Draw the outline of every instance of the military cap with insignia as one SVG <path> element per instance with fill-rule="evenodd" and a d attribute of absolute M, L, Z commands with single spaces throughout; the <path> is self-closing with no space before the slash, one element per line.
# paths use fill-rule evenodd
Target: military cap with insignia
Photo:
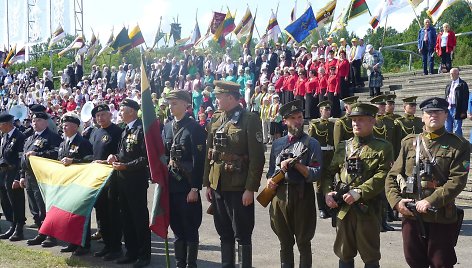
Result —
<path fill-rule="evenodd" d="M 215 90 L 214 91 L 215 94 L 226 93 L 237 94 L 235 93 L 239 94 L 240 86 L 240 84 L 228 81 L 217 80 L 219 81 L 214 81 Z"/>
<path fill-rule="evenodd" d="M 318 104 L 317 107 L 321 108 L 322 107 L 331 108 L 332 104 L 332 102 L 328 100 L 324 101 L 323 101 Z"/>
<path fill-rule="evenodd" d="M 46 111 L 46 107 L 40 104 L 33 104 L 29 106 L 29 108 L 33 113 L 40 112 L 44 112 Z"/>
<path fill-rule="evenodd" d="M 66 122 L 74 123 L 80 126 L 81 122 L 80 118 L 75 114 L 71 112 L 64 114 L 61 119 L 63 123 Z"/>
<path fill-rule="evenodd" d="M 378 108 L 374 105 L 371 104 L 358 102 L 358 103 L 353 104 L 351 111 L 351 113 L 347 116 L 351 117 L 356 116 L 370 116 L 375 117 L 378 111 Z"/>
<path fill-rule="evenodd" d="M 441 110 L 448 111 L 448 109 L 449 103 L 443 98 L 436 97 L 432 97 L 425 100 L 420 104 L 420 109 L 423 111 L 436 111 Z"/>
<path fill-rule="evenodd" d="M 8 113 L 4 112 L 0 114 L 0 123 L 2 123 L 9 122 L 13 120 L 14 116 Z"/>
<path fill-rule="evenodd" d="M 385 96 L 386 103 L 387 102 L 393 102 L 394 104 L 396 97 L 396 95 L 394 94 L 389 94 Z"/>
<path fill-rule="evenodd" d="M 127 98 L 128 99 L 124 99 L 121 103 L 120 106 L 124 106 L 129 107 L 137 111 L 140 109 L 140 105 L 135 101 Z"/>
<path fill-rule="evenodd" d="M 96 114 L 96 113 L 104 111 L 110 111 L 110 109 L 108 105 L 106 104 L 100 104 L 96 106 L 92 109 L 91 113 L 93 118 L 95 118 Z"/>
<path fill-rule="evenodd" d="M 384 95 L 379 95 L 375 97 L 370 100 L 370 101 L 372 104 L 381 105 L 386 105 L 386 96 Z"/>
<path fill-rule="evenodd" d="M 179 99 L 184 101 L 188 103 L 192 103 L 192 100 L 190 95 L 187 91 L 181 90 L 171 90 L 166 96 L 165 98 L 168 100 L 171 99 Z"/>
<path fill-rule="evenodd" d="M 349 105 L 357 102 L 357 101 L 359 97 L 357 96 L 349 96 L 351 97 L 347 97 L 341 100 L 345 103 L 343 104 L 349 104 Z"/>
<path fill-rule="evenodd" d="M 44 112 L 37 112 L 33 114 L 32 119 L 36 119 L 37 118 L 41 119 L 48 120 L 49 116 Z"/>
<path fill-rule="evenodd" d="M 402 99 L 402 100 L 404 104 L 416 105 L 416 101 L 417 97 L 415 96 L 410 96 L 412 97 L 407 97 Z"/>
<path fill-rule="evenodd" d="M 284 118 L 286 118 L 292 114 L 298 112 L 303 112 L 303 104 L 302 100 L 296 100 L 289 102 L 281 106 L 279 110 L 279 114 Z"/>

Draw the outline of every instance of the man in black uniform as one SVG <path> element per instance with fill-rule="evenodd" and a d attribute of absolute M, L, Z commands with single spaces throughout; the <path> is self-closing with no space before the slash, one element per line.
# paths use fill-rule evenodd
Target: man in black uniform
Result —
<path fill-rule="evenodd" d="M 21 159 L 20 184 L 26 189 L 30 210 L 32 212 L 34 221 L 39 228 L 43 221 L 46 213 L 45 204 L 43 199 L 35 176 L 30 165 L 28 158 L 32 155 L 52 159 L 57 159 L 58 153 L 58 148 L 62 140 L 59 135 L 51 131 L 48 127 L 48 122 L 49 116 L 43 112 L 39 112 L 34 114 L 33 115 L 32 124 L 35 131 L 34 135 L 28 138 L 25 142 L 23 152 L 25 153 Z M 44 247 L 51 247 L 57 244 L 56 239 L 42 234 L 38 234 L 35 238 L 27 241 L 27 245 L 37 245 L 41 244 Z"/>
<path fill-rule="evenodd" d="M 34 134 L 34 131 L 31 125 L 31 120 L 30 118 L 26 118 L 23 122 L 23 126 L 24 130 L 21 132 L 25 135 L 25 139 L 29 137 Z"/>
<path fill-rule="evenodd" d="M 105 245 L 103 249 L 93 254 L 97 257 L 103 257 L 104 260 L 109 261 L 116 259 L 122 256 L 121 243 L 122 234 L 121 221 L 119 213 L 119 209 L 117 187 L 116 177 L 112 176 L 102 190 L 95 204 L 96 215 L 99 233 L 101 233 Z M 101 104 L 92 109 L 92 116 L 100 127 L 93 130 L 89 140 L 92 144 L 93 148 L 93 158 L 94 162 L 105 164 L 107 163 L 106 159 L 111 154 L 116 154 L 118 151 L 118 145 L 121 139 L 122 128 L 111 122 L 112 115 L 107 104 Z"/>
<path fill-rule="evenodd" d="M 124 257 L 117 260 L 117 264 L 127 264 L 134 263 L 133 267 L 144 267 L 150 264 L 151 252 L 151 244 L 149 224 L 149 214 L 147 206 L 147 192 L 149 175 L 148 162 L 145 144 L 143 125 L 137 114 L 140 107 L 138 103 L 130 99 L 126 99 L 121 102 L 120 113 L 122 120 L 127 125 L 122 134 L 120 144 L 118 148 L 118 153 L 110 155 L 107 160 L 113 167 L 116 172 L 121 216 L 123 221 L 123 229 L 125 244 L 127 251 Z"/>
<path fill-rule="evenodd" d="M 11 221 L 11 227 L 4 234 L 0 235 L 0 239 L 8 239 L 11 241 L 18 241 L 23 239 L 23 227 L 26 221 L 25 214 L 25 201 L 24 190 L 20 186 L 19 179 L 20 159 L 23 152 L 23 149 L 25 138 L 18 128 L 14 127 L 13 122 L 13 116 L 7 113 L 2 113 L 0 116 L 0 131 L 2 132 L 3 136 L 1 140 L 0 155 L 0 171 L 4 179 L 3 183 L 0 187 L 1 191 L 2 199 L 6 201 L 7 205 L 11 207 L 11 219 L 6 219 Z"/>
<path fill-rule="evenodd" d="M 205 159 L 205 150 L 206 134 L 204 129 L 186 113 L 188 107 L 192 102 L 190 94 L 185 91 L 173 90 L 166 97 L 169 103 L 171 113 L 174 117 L 173 120 L 165 124 L 163 132 L 163 139 L 166 149 L 166 155 L 169 159 L 170 220 L 170 225 L 176 238 L 174 244 L 174 248 L 176 263 L 176 267 L 180 268 L 191 267 L 197 267 L 196 261 L 198 256 L 199 234 L 198 230 L 202 221 L 202 206 L 199 191 L 202 187 L 203 167 Z"/>
<path fill-rule="evenodd" d="M 93 152 L 92 150 L 92 146 L 88 140 L 82 137 L 78 131 L 81 122 L 79 118 L 76 114 L 70 112 L 62 115 L 62 122 L 65 139 L 59 146 L 58 159 L 65 166 L 77 163 L 86 163 L 91 161 Z M 61 252 L 73 252 L 73 255 L 78 256 L 87 254 L 90 250 L 90 229 L 87 229 L 85 246 L 81 247 L 70 243 L 67 247 L 61 249 Z"/>

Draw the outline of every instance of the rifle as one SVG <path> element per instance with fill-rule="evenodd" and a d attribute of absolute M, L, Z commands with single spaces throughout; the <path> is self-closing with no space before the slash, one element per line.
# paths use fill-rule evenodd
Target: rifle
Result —
<path fill-rule="evenodd" d="M 257 201 L 264 207 L 268 207 L 267 206 L 272 200 L 275 197 L 276 193 L 276 189 L 270 189 L 267 185 L 257 197 Z M 285 178 L 285 172 L 280 169 L 271 177 L 271 178 L 274 183 L 277 184 L 284 180 Z M 309 148 L 305 148 L 299 155 L 291 160 L 289 164 L 289 168 L 293 168 L 298 161 L 307 153 L 308 149 Z"/>
<path fill-rule="evenodd" d="M 424 222 L 420 214 L 416 209 L 416 201 L 411 201 L 413 202 L 409 202 L 405 203 L 406 208 L 411 211 L 414 215 L 418 225 L 420 232 L 420 236 L 425 239 L 429 238 L 427 233 L 424 225 Z M 437 208 L 433 207 L 427 209 L 428 212 L 435 213 L 437 212 Z"/>
<path fill-rule="evenodd" d="M 350 186 L 356 181 L 358 176 L 357 176 L 347 184 L 344 184 L 336 193 L 333 197 L 334 200 L 338 206 L 337 208 L 331 208 L 329 211 L 330 216 L 331 214 L 331 219 L 332 227 L 336 227 L 336 221 L 337 215 L 341 206 L 345 203 L 343 197 L 343 195 L 349 192 L 350 190 Z"/>

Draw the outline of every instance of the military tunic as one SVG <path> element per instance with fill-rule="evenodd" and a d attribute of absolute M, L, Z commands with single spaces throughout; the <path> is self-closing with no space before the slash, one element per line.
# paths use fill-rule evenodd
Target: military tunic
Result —
<path fill-rule="evenodd" d="M 293 264 L 294 260 L 293 251 L 293 246 L 296 241 L 300 254 L 300 267 L 311 267 L 312 262 L 311 241 L 314 235 L 316 227 L 316 208 L 314 199 L 315 195 L 312 183 L 320 178 L 321 168 L 322 164 L 320 144 L 317 140 L 303 133 L 301 137 L 297 138 L 285 136 L 274 141 L 271 149 L 269 165 L 269 169 L 267 173 L 267 179 L 276 174 L 280 167 L 280 163 L 284 160 L 284 155 L 292 154 L 296 158 L 305 148 L 309 148 L 307 154 L 302 158 L 301 163 L 308 167 L 308 176 L 305 178 L 294 168 L 287 171 L 285 180 L 278 184 L 276 195 L 272 201 L 270 207 L 271 228 L 278 237 L 281 245 L 281 264 Z"/>
<path fill-rule="evenodd" d="M 402 139 L 406 137 L 407 135 L 412 134 L 418 134 L 422 132 L 424 123 L 423 124 L 422 119 L 413 115 L 404 114 L 403 116 L 394 120 L 395 128 L 395 137 L 393 143 L 395 155 L 395 159 L 398 155 L 400 150 L 401 144 Z"/>
<path fill-rule="evenodd" d="M 333 136 L 334 146 L 336 146 L 342 141 L 347 140 L 353 137 L 354 135 L 352 131 L 352 119 L 350 118 L 346 115 L 344 115 L 336 121 L 334 125 Z"/>
<path fill-rule="evenodd" d="M 387 113 L 384 115 L 392 120 L 395 120 L 403 116 L 400 115 L 395 113 Z"/>
<path fill-rule="evenodd" d="M 419 134 L 421 142 L 425 144 L 427 149 L 435 159 L 439 173 L 434 167 L 430 178 L 422 177 L 423 198 L 438 209 L 437 213 L 420 213 L 429 236 L 427 240 L 419 237 L 419 230 L 413 217 L 405 216 L 402 231 L 404 243 L 404 251 L 407 262 L 411 267 L 426 267 L 430 265 L 434 267 L 452 267 L 457 261 L 454 249 L 454 241 L 458 234 L 457 229 L 457 211 L 455 203 L 455 199 L 465 187 L 469 171 L 470 153 L 470 144 L 464 139 L 454 134 L 446 132 L 444 127 L 432 133 L 425 133 Z M 419 199 L 417 190 L 412 194 L 405 193 L 400 187 L 402 180 L 413 175 L 416 153 L 416 135 L 409 135 L 402 140 L 399 155 L 387 177 L 385 185 L 385 189 L 389 203 L 393 208 L 403 198 Z M 424 147 L 420 144 L 420 158 L 422 162 L 428 158 Z"/>
<path fill-rule="evenodd" d="M 241 200 L 245 189 L 257 193 L 265 161 L 262 131 L 262 125 L 260 119 L 256 114 L 248 112 L 239 106 L 228 112 L 218 112 L 213 115 L 207 136 L 207 157 L 205 161 L 204 177 L 203 184 L 212 188 L 212 201 L 215 205 L 214 222 L 222 243 L 234 244 L 235 239 L 242 245 L 250 245 L 252 232 L 254 227 L 254 203 L 248 206 L 243 206 Z M 217 134 L 219 129 L 221 134 Z M 218 136 L 223 138 L 218 140 Z"/>
<path fill-rule="evenodd" d="M 315 119 L 311 121 L 309 126 L 308 135 L 316 139 L 320 144 L 323 157 L 322 158 L 324 164 L 322 167 L 321 176 L 326 175 L 327 167 L 331 161 L 334 154 L 334 140 L 333 135 L 335 123 L 329 120 L 319 118 L 321 119 Z M 317 192 L 320 192 L 324 199 L 324 194 L 321 192 L 322 188 L 322 181 L 317 181 Z"/>
<path fill-rule="evenodd" d="M 341 182 L 345 184 L 349 183 L 351 180 L 356 179 L 350 188 L 360 192 L 360 199 L 352 205 L 343 204 L 340 208 L 338 215 L 337 224 L 338 228 L 336 238 L 334 245 L 334 253 L 344 262 L 350 262 L 359 253 L 362 259 L 366 264 L 378 262 L 380 259 L 380 229 L 379 220 L 381 215 L 379 215 L 379 201 L 385 185 L 385 178 L 390 168 L 393 161 L 393 150 L 391 144 L 383 139 L 379 139 L 371 135 L 363 138 L 355 137 L 348 141 L 340 143 L 337 147 L 332 161 L 328 169 L 328 173 L 323 184 L 324 189 L 323 192 L 327 193 L 331 191 L 332 184 L 335 174 L 339 174 Z M 346 156 L 359 158 L 362 164 L 361 173 L 358 177 L 348 174 L 345 165 Z"/>
<path fill-rule="evenodd" d="M 373 129 L 374 131 L 373 133 L 375 137 L 383 139 L 391 143 L 394 139 L 395 130 L 394 127 L 394 121 L 390 118 L 385 115 L 378 115 L 380 114 L 376 115 L 376 122 Z"/>

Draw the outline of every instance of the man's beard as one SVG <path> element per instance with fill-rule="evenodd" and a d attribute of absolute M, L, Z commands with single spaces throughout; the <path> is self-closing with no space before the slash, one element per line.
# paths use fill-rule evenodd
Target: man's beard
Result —
<path fill-rule="evenodd" d="M 302 134 L 303 128 L 301 127 L 293 127 L 287 126 L 288 130 L 287 128 L 289 134 L 296 137 L 300 136 L 301 132 Z"/>

